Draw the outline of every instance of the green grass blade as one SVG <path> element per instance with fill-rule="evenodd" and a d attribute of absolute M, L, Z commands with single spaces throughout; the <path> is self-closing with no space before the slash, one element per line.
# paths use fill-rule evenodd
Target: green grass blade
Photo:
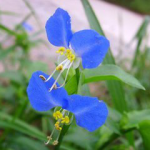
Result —
<path fill-rule="evenodd" d="M 35 11 L 32 7 L 30 3 L 29 4 L 28 0 L 23 0 L 23 1 L 28 8 L 31 12 L 35 19 L 39 27 L 41 28 L 41 24 L 37 15 Z"/>
<path fill-rule="evenodd" d="M 112 101 L 115 108 L 119 111 L 123 113 L 125 111 L 127 111 L 127 104 L 125 100 L 125 94 L 121 83 L 117 81 L 107 81 L 107 85 L 111 96 L 112 97 Z M 87 17 L 91 28 L 95 30 L 101 34 L 102 35 L 104 35 L 104 33 L 101 27 L 93 10 L 89 2 L 87 1 L 89 0 L 81 0 L 82 3 Z M 106 64 L 115 64 L 115 61 L 110 50 L 109 50 L 108 54 L 107 54 L 103 63 Z"/>
<path fill-rule="evenodd" d="M 21 23 L 16 24 L 18 25 L 16 26 L 21 25 L 28 20 L 29 20 L 32 15 L 32 13 L 30 13 L 26 15 L 20 22 Z"/>
<path fill-rule="evenodd" d="M 145 37 L 147 33 L 147 29 L 150 22 L 150 17 L 148 16 L 146 16 L 144 20 L 136 34 L 131 42 L 136 38 L 138 40 L 135 52 L 133 61 L 132 66 L 133 67 L 134 67 L 139 64 L 136 63 L 138 62 L 138 58 L 141 54 L 140 50 L 141 48 L 142 42 L 143 44 L 144 37 Z"/>
<path fill-rule="evenodd" d="M 21 147 L 26 147 L 30 150 L 49 150 L 49 148 L 47 148 L 45 144 L 44 143 L 44 142 L 37 141 L 33 139 L 23 136 L 18 136 L 20 137 L 17 137 L 13 139 L 11 139 L 13 143 L 14 144 L 18 144 L 16 145 L 20 146 L 20 150 L 21 148 L 24 149 Z"/>
<path fill-rule="evenodd" d="M 146 16 L 140 27 L 137 32 L 133 39 L 138 38 L 143 38 L 145 36 L 147 29 L 148 26 L 150 22 L 150 16 Z"/>
<path fill-rule="evenodd" d="M 36 128 L 32 126 L 21 120 L 17 119 L 16 119 L 12 122 L 13 117 L 5 113 L 1 112 L 0 113 L 0 118 L 1 122 L 0 123 L 0 127 L 5 129 L 8 128 L 18 131 L 25 134 L 36 138 L 40 140 L 46 140 L 46 136 L 40 131 Z"/>
<path fill-rule="evenodd" d="M 0 30 L 2 30 L 9 34 L 9 35 L 16 36 L 17 36 L 16 32 L 15 32 L 4 25 L 0 24 Z"/>
<path fill-rule="evenodd" d="M 149 131 L 150 124 L 150 120 L 146 120 L 142 121 L 139 125 L 139 130 L 142 137 L 142 138 L 144 145 L 145 150 L 149 150 L 150 148 L 150 143 L 149 145 L 150 141 L 150 129 Z"/>
<path fill-rule="evenodd" d="M 18 17 L 19 15 L 19 14 L 14 12 L 8 11 L 4 11 L 0 10 L 0 15 L 8 15 Z"/>

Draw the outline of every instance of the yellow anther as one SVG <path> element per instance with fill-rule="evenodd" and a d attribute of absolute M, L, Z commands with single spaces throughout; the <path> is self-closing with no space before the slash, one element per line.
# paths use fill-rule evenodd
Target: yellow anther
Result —
<path fill-rule="evenodd" d="M 58 140 L 55 140 L 53 143 L 54 146 L 58 144 Z"/>
<path fill-rule="evenodd" d="M 58 120 L 55 124 L 55 125 L 59 125 L 60 123 Z"/>
<path fill-rule="evenodd" d="M 73 54 L 70 56 L 71 60 L 71 61 L 75 60 L 75 55 Z"/>
<path fill-rule="evenodd" d="M 65 48 L 64 47 L 60 47 L 59 50 L 56 51 L 56 53 L 61 53 L 59 54 L 63 55 L 65 51 Z"/>
<path fill-rule="evenodd" d="M 63 65 L 60 65 L 56 67 L 56 70 L 59 71 L 63 70 Z"/>
<path fill-rule="evenodd" d="M 59 126 L 60 124 L 61 123 L 57 121 L 55 124 L 55 127 L 56 129 L 61 131 L 62 129 L 63 128 Z"/>
<path fill-rule="evenodd" d="M 73 54 L 72 53 L 70 49 L 67 49 L 66 52 L 66 56 L 71 55 L 69 54 Z"/>
<path fill-rule="evenodd" d="M 52 89 L 56 90 L 57 89 L 57 85 L 56 84 L 53 86 L 53 88 L 52 87 L 51 88 L 49 88 L 49 91 L 51 91 Z M 51 89 L 52 88 L 52 89 Z"/>
<path fill-rule="evenodd" d="M 57 120 L 62 118 L 63 116 L 61 112 L 59 111 L 57 111 L 53 113 L 53 117 Z"/>
<path fill-rule="evenodd" d="M 61 123 L 63 123 L 67 124 L 71 121 L 70 120 L 68 116 L 66 116 L 63 118 L 62 119 Z"/>
<path fill-rule="evenodd" d="M 53 88 L 53 89 L 57 89 L 57 85 L 55 84 Z"/>
<path fill-rule="evenodd" d="M 75 55 L 73 54 L 68 55 L 67 57 L 71 62 L 75 60 Z"/>
<path fill-rule="evenodd" d="M 43 75 L 39 75 L 39 76 L 44 82 L 46 79 Z"/>
<path fill-rule="evenodd" d="M 75 56 L 70 49 L 66 49 L 66 51 L 65 56 L 72 62 L 74 59 L 75 61 Z"/>

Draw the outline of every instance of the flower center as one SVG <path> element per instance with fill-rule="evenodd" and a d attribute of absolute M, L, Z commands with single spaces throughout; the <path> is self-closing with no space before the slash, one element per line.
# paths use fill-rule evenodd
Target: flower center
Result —
<path fill-rule="evenodd" d="M 44 81 L 46 82 L 50 80 L 53 75 L 54 75 L 57 70 L 59 73 L 55 81 L 51 87 L 50 86 L 49 92 L 53 89 L 55 89 L 63 87 L 65 85 L 68 75 L 70 69 L 73 63 L 76 58 L 75 53 L 74 55 L 70 49 L 65 49 L 64 47 L 60 47 L 59 50 L 58 50 L 55 52 L 61 54 L 59 55 L 63 55 L 67 58 L 59 64 L 48 78 L 45 80 L 45 77 L 43 77 L 40 75 L 41 77 L 40 78 Z M 63 84 L 61 86 L 57 87 L 56 84 L 59 79 L 59 78 L 65 69 L 67 69 L 67 71 Z"/>

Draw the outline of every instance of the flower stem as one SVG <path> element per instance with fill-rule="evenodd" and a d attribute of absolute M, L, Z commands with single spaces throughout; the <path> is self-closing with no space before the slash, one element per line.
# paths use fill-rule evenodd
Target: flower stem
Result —
<path fill-rule="evenodd" d="M 60 148 L 60 146 L 64 137 L 68 130 L 70 126 L 71 125 L 64 125 L 63 127 L 63 131 L 62 129 L 61 133 L 59 137 L 59 141 L 58 145 L 55 146 L 55 150 L 59 150 Z"/>
<path fill-rule="evenodd" d="M 61 133 L 59 137 L 59 141 L 58 145 L 55 146 L 55 150 L 59 150 L 60 148 L 60 146 L 64 137 L 68 130 L 71 124 L 69 125 L 64 125 L 63 127 L 63 131 L 62 129 Z M 79 93 L 82 83 L 82 78 L 83 78 L 81 74 L 79 69 L 76 69 L 76 77 L 78 81 L 78 88 L 76 92 L 77 93 Z"/>

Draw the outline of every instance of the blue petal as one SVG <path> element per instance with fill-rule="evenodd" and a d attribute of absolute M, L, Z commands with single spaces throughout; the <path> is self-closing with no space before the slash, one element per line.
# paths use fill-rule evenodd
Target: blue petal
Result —
<path fill-rule="evenodd" d="M 103 36 L 99 35 L 96 31 L 92 30 L 81 30 L 83 31 L 76 32 L 73 36 L 71 40 L 71 46 L 74 51 L 75 51 L 76 55 L 82 58 L 82 62 L 83 68 L 85 68 L 89 69 L 98 67 L 103 60 L 109 48 L 109 41 Z"/>
<path fill-rule="evenodd" d="M 64 10 L 60 8 L 58 8 L 55 12 L 53 16 L 50 17 L 46 23 L 46 27 L 45 25 L 47 35 L 49 42 L 55 46 L 62 46 L 66 48 L 69 48 L 69 42 L 72 36 L 71 27 L 71 20 L 69 14 Z"/>
<path fill-rule="evenodd" d="M 33 73 L 31 78 L 29 82 L 29 84 L 27 90 L 28 97 L 33 108 L 38 111 L 45 111 L 49 110 L 54 107 L 57 106 L 65 107 L 63 106 L 65 106 L 67 102 L 66 100 L 68 95 L 67 94 L 66 90 L 64 88 L 54 89 L 50 92 L 49 93 L 49 88 L 51 87 L 55 80 L 52 77 L 49 81 L 45 82 L 39 77 L 39 75 L 43 75 L 46 78 L 48 78 L 48 75 L 47 75 L 41 71 L 37 71 Z M 58 87 L 58 84 L 57 85 Z"/>
<path fill-rule="evenodd" d="M 71 112 L 74 113 L 76 120 L 77 125 L 86 129 L 91 132 L 97 129 L 104 124 L 108 115 L 108 110 L 106 104 L 102 101 L 100 101 L 96 98 L 89 97 L 85 96 L 76 95 L 72 95 L 69 100 L 68 103 L 68 105 L 66 109 Z"/>

